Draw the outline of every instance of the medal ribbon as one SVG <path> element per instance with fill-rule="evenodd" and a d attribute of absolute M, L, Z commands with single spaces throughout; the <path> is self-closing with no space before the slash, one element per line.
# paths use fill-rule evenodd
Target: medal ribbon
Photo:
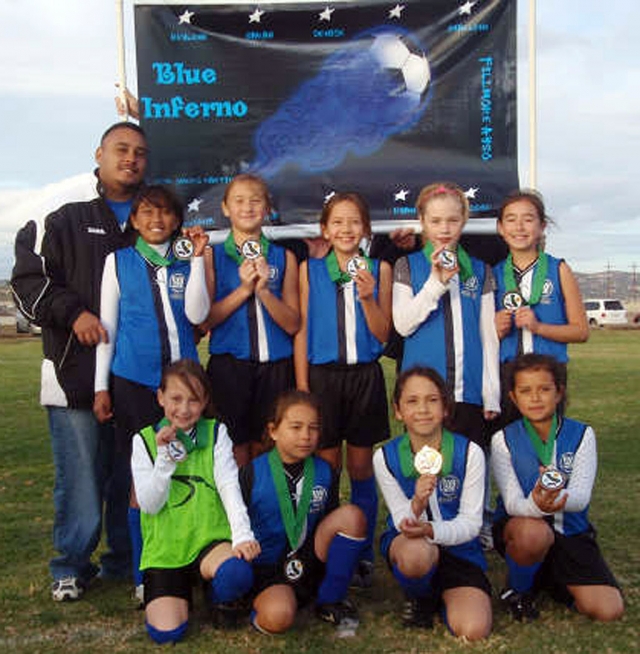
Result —
<path fill-rule="evenodd" d="M 541 298 L 544 285 L 548 270 L 548 256 L 544 251 L 539 251 L 533 278 L 530 296 L 527 304 L 532 306 L 538 303 Z M 510 252 L 505 262 L 503 279 L 506 290 L 519 292 L 519 288 L 515 278 L 513 260 Z"/>
<path fill-rule="evenodd" d="M 205 421 L 199 420 L 196 424 L 196 435 L 195 442 L 189 434 L 179 429 L 176 430 L 176 437 L 185 447 L 187 453 L 189 453 L 196 449 L 201 449 L 206 446 L 207 434 L 207 427 Z M 170 426 L 171 423 L 164 417 L 158 424 L 158 430 L 165 426 Z"/>
<path fill-rule="evenodd" d="M 233 233 L 231 230 L 224 243 L 224 247 L 225 253 L 229 256 L 239 265 L 243 262 L 245 258 L 242 254 L 235 242 Z M 262 256 L 267 257 L 269 246 L 269 241 L 261 232 L 259 240 L 261 248 Z"/>
<path fill-rule="evenodd" d="M 135 249 L 147 260 L 154 265 L 162 267 L 168 266 L 173 262 L 173 258 L 166 258 L 161 255 L 153 248 L 139 235 L 135 244 Z"/>
<path fill-rule="evenodd" d="M 455 251 L 458 263 L 460 277 L 463 282 L 473 276 L 473 270 L 470 256 L 468 254 L 460 245 L 457 245 Z M 431 242 L 427 241 L 422 250 L 423 254 L 431 266 L 431 258 L 434 248 Z"/>
<path fill-rule="evenodd" d="M 554 414 L 546 442 L 542 440 L 529 420 L 525 417 L 522 418 L 525 428 L 539 460 L 545 467 L 550 465 L 552 458 L 558 425 L 557 416 Z"/>
<path fill-rule="evenodd" d="M 296 549 L 306 520 L 311 502 L 312 491 L 315 475 L 315 468 L 312 456 L 307 457 L 304 462 L 302 493 L 296 510 L 294 511 L 292 500 L 290 496 L 282 461 L 276 447 L 269 452 L 268 461 L 276 489 L 280 511 L 289 543 L 292 550 Z"/>
<path fill-rule="evenodd" d="M 398 449 L 402 474 L 406 477 L 411 477 L 416 478 L 420 476 L 414 465 L 414 456 L 408 434 L 404 434 L 401 438 Z M 443 463 L 440 475 L 444 477 L 450 474 L 452 467 L 454 443 L 453 434 L 449 431 L 443 428 L 442 433 L 440 451 L 443 459 Z"/>
<path fill-rule="evenodd" d="M 325 261 L 328 273 L 332 282 L 343 285 L 353 281 L 352 277 L 347 272 L 340 269 L 334 249 L 332 249 L 325 258 Z M 370 272 L 372 267 L 371 259 L 364 254 L 360 249 L 358 254 L 367 261 L 367 268 Z"/>

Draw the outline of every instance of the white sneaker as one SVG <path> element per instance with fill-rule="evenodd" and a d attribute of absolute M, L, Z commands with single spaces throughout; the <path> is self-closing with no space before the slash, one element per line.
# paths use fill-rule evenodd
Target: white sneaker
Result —
<path fill-rule="evenodd" d="M 68 577 L 64 577 L 53 582 L 51 589 L 52 599 L 57 602 L 66 601 L 74 601 L 80 599 L 84 592 L 84 586 L 77 577 L 70 576 Z"/>
<path fill-rule="evenodd" d="M 140 584 L 135 586 L 134 594 L 134 598 L 138 603 L 139 607 L 144 607 L 144 584 Z"/>

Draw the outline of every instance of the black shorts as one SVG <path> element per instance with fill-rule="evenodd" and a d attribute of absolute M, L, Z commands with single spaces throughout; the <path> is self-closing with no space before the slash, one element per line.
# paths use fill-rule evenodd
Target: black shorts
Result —
<path fill-rule="evenodd" d="M 111 375 L 111 393 L 114 415 L 116 446 L 118 452 L 130 453 L 132 436 L 145 427 L 156 423 L 163 417 L 164 413 L 158 402 L 156 391 L 146 386 L 119 376 Z"/>
<path fill-rule="evenodd" d="M 568 585 L 604 585 L 620 588 L 602 555 L 597 543 L 595 529 L 591 526 L 588 531 L 572 536 L 566 536 L 554 530 L 554 541 L 536 577 L 535 589 L 547 589 L 554 598 L 570 605 L 573 600 L 567 589 Z M 503 557 L 505 553 L 504 529 L 510 517 L 497 521 L 493 528 L 494 547 Z"/>
<path fill-rule="evenodd" d="M 211 355 L 207 367 L 207 372 L 212 388 L 212 397 L 215 410 L 227 427 L 232 441 L 236 445 L 261 440 L 272 411 L 276 398 L 283 392 L 295 387 L 293 360 L 289 358 L 273 362 L 257 362 L 240 360 L 230 355 Z"/>
<path fill-rule="evenodd" d="M 202 550 L 196 559 L 188 565 L 180 568 L 148 568 L 143 571 L 144 597 L 145 606 L 158 597 L 171 596 L 186 600 L 191 606 L 192 598 L 192 588 L 198 583 L 203 581 L 199 572 L 200 562 L 211 550 L 224 541 L 214 541 Z"/>
<path fill-rule="evenodd" d="M 376 361 L 364 364 L 344 365 L 339 364 L 311 365 L 309 369 L 309 377 L 310 389 L 320 400 L 322 412 L 322 434 L 319 449 L 335 447 L 345 441 L 351 445 L 359 447 L 371 447 L 376 443 L 386 440 L 390 437 L 388 414 L 388 409 L 384 376 L 380 364 Z"/>
<path fill-rule="evenodd" d="M 303 563 L 303 574 L 298 580 L 290 580 L 285 573 L 286 559 L 275 564 L 265 565 L 254 565 L 254 584 L 252 593 L 254 597 L 270 586 L 283 584 L 291 586 L 294 591 L 299 608 L 314 600 L 325 573 L 325 564 L 316 556 L 313 544 L 309 543 L 304 545 L 294 556 Z"/>
<path fill-rule="evenodd" d="M 487 422 L 484 417 L 484 412 L 481 406 L 469 403 L 456 402 L 454 406 L 453 415 L 447 420 L 447 426 L 453 431 L 465 436 L 478 445 L 486 452 L 490 444 L 490 431 Z"/>
<path fill-rule="evenodd" d="M 439 552 L 439 562 L 432 580 L 432 587 L 438 597 L 446 590 L 463 587 L 471 587 L 480 589 L 491 598 L 491 584 L 485 573 L 478 565 L 451 553 L 444 546 L 438 546 Z M 385 544 L 381 543 L 381 550 L 387 557 L 387 563 L 391 570 L 391 564 L 388 558 L 388 552 L 392 541 Z"/>

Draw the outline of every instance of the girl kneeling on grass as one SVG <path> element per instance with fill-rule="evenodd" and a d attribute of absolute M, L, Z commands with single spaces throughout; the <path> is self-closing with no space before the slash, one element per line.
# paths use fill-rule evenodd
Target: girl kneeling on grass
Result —
<path fill-rule="evenodd" d="M 318 403 L 312 395 L 302 391 L 289 391 L 281 395 L 276 403 L 273 420 L 268 424 L 268 434 L 276 445 L 271 451 L 263 454 L 241 469 L 240 482 L 252 525 L 261 547 L 261 553 L 254 562 L 255 582 L 252 624 L 260 632 L 271 634 L 284 632 L 293 624 L 298 607 L 315 598 L 315 611 L 320 619 L 336 624 L 340 636 L 353 635 L 359 622 L 356 608 L 346 598 L 349 583 L 364 546 L 367 526 L 364 514 L 356 505 L 346 504 L 338 508 L 338 476 L 327 462 L 314 455 L 320 435 L 320 416 Z"/>
<path fill-rule="evenodd" d="M 432 368 L 414 367 L 402 372 L 397 380 L 393 400 L 396 417 L 405 423 L 407 433 L 395 438 L 376 451 L 374 461 L 376 479 L 390 513 L 386 529 L 381 538 L 381 550 L 407 598 L 401 617 L 407 626 L 431 627 L 433 613 L 441 602 L 446 625 L 455 636 L 479 639 L 489 636 L 492 622 L 490 584 L 485 574 L 486 566 L 478 536 L 482 522 L 485 470 L 485 460 L 481 447 L 461 435 L 447 431 L 442 425 L 450 413 L 451 402 L 442 378 Z M 437 462 L 436 466 L 418 471 L 419 459 L 426 455 Z"/>
<path fill-rule="evenodd" d="M 570 605 L 594 620 L 609 621 L 618 619 L 624 611 L 623 600 L 615 579 L 602 557 L 595 539 L 595 532 L 587 517 L 597 465 L 595 433 L 590 426 L 558 415 L 558 408 L 563 402 L 565 391 L 562 381 L 565 377 L 562 364 L 549 355 L 527 354 L 515 359 L 509 384 L 510 397 L 523 417 L 495 434 L 492 441 L 492 469 L 499 491 L 493 531 L 496 549 L 506 558 L 509 585 L 500 597 L 517 620 L 533 620 L 539 616 L 532 595 L 539 587 L 547 587 L 555 598 Z"/>
<path fill-rule="evenodd" d="M 198 363 L 184 359 L 166 367 L 157 396 L 165 416 L 157 425 L 147 427 L 133 437 L 132 474 L 141 512 L 143 543 L 141 567 L 144 573 L 144 594 L 146 625 L 150 637 L 157 643 L 178 642 L 186 633 L 193 580 L 200 578 L 208 582 L 208 595 L 215 609 L 238 599 L 250 589 L 254 578 L 249 561 L 259 554 L 261 548 L 253 535 L 238 483 L 237 468 L 225 425 L 203 416 L 210 400 L 207 375 Z"/>

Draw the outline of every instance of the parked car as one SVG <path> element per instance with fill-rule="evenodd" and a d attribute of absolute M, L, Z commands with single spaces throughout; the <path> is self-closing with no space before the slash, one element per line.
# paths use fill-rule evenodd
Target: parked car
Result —
<path fill-rule="evenodd" d="M 619 299 L 588 299 L 584 301 L 584 305 L 589 325 L 593 327 L 601 327 L 605 325 L 622 325 L 628 323 L 627 312 Z"/>

